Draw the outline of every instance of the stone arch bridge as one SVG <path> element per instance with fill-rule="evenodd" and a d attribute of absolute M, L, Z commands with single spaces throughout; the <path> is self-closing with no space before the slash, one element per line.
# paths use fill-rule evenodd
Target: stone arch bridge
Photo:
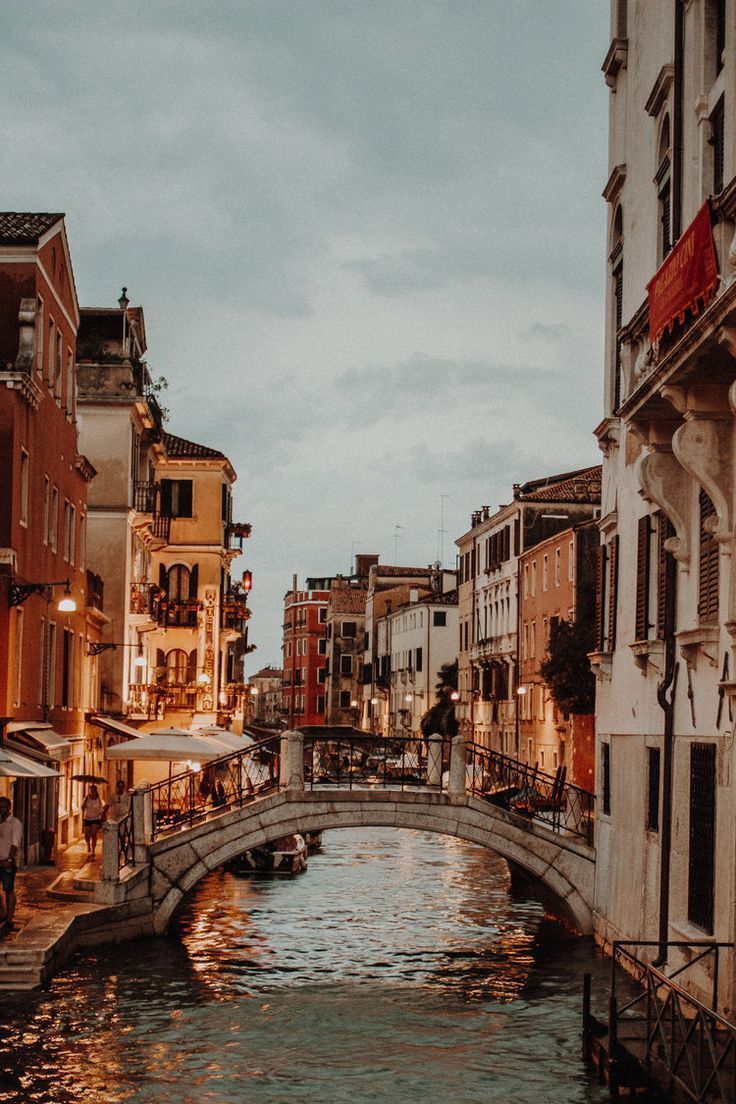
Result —
<path fill-rule="evenodd" d="M 559 902 L 560 910 L 584 934 L 592 932 L 595 855 L 593 847 L 594 795 L 521 763 L 455 737 L 451 742 L 438 736 L 418 741 L 386 739 L 349 728 L 304 728 L 258 743 L 152 787 L 145 785 L 134 791 L 130 816 L 118 824 L 104 825 L 102 879 L 97 890 L 98 903 L 108 905 L 113 939 L 164 931 L 184 896 L 209 872 L 245 851 L 291 834 L 357 826 L 386 826 L 435 832 L 485 846 L 534 878 Z"/>

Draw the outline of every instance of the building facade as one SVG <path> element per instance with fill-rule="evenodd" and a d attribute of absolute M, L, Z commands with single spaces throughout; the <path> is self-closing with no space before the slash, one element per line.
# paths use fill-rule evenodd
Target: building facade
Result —
<path fill-rule="evenodd" d="M 512 503 L 501 506 L 494 514 L 488 506 L 471 514 L 471 528 L 456 541 L 459 552 L 459 607 L 458 686 L 460 697 L 458 712 L 460 728 L 467 738 L 507 755 L 524 758 L 529 749 L 520 740 L 519 665 L 519 557 L 560 531 L 597 516 L 600 509 L 601 468 L 597 466 L 550 476 L 514 486 Z"/>
<path fill-rule="evenodd" d="M 0 426 L 0 709 L 4 730 L 0 755 L 0 792 L 10 796 L 24 828 L 23 853 L 25 861 L 38 861 L 53 833 L 57 844 L 67 844 L 80 833 L 81 785 L 70 778 L 85 766 L 85 710 L 95 694 L 95 671 L 86 658 L 88 642 L 96 640 L 104 623 L 101 585 L 87 569 L 87 488 L 95 470 L 78 447 L 74 362 L 79 315 L 72 264 L 62 215 L 0 213 Z M 22 770 L 12 756 L 22 755 Z"/>
<path fill-rule="evenodd" d="M 262 668 L 248 678 L 248 688 L 246 724 L 250 723 L 263 724 L 269 726 L 279 725 L 282 719 L 281 707 L 282 701 L 283 669 L 270 666 Z"/>
<path fill-rule="evenodd" d="M 598 640 L 594 661 L 598 674 L 598 807 L 596 824 L 598 929 L 600 939 L 654 939 L 659 960 L 674 968 L 686 953 L 671 944 L 710 937 L 733 944 L 736 829 L 733 737 L 736 603 L 733 571 L 736 332 L 736 146 L 736 8 L 732 0 L 697 0 L 683 5 L 654 0 L 620 0 L 612 5 L 612 42 L 603 66 L 610 92 L 608 227 L 605 417 L 596 430 L 604 456 Z M 721 1009 L 734 1016 L 734 973 L 722 977 Z M 687 976 L 706 998 L 711 982 L 695 967 Z"/>
<path fill-rule="evenodd" d="M 284 600 L 283 643 L 283 674 L 282 717 L 289 729 L 305 725 L 320 725 L 325 724 L 327 648 L 327 607 L 333 578 L 306 578 L 304 591 L 298 588 L 297 577 L 294 576 L 292 589 L 286 593 Z"/>

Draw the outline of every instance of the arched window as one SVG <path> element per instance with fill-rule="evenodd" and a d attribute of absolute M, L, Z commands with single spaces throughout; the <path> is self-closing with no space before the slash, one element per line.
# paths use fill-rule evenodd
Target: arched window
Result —
<path fill-rule="evenodd" d="M 620 203 L 615 209 L 613 218 L 611 238 L 610 267 L 612 284 L 611 293 L 611 346 L 613 351 L 612 362 L 613 387 L 612 406 L 614 412 L 619 408 L 622 399 L 621 344 L 619 334 L 623 319 L 623 213 Z"/>
<path fill-rule="evenodd" d="M 188 654 L 185 650 L 177 648 L 169 651 L 166 655 L 166 668 L 167 684 L 172 685 L 184 685 L 195 682 L 196 677 L 196 651 Z"/>
<path fill-rule="evenodd" d="M 174 601 L 181 600 L 188 600 L 190 597 L 191 573 L 187 566 L 180 564 L 175 564 L 167 571 L 167 580 L 166 589 L 170 600 Z"/>
<path fill-rule="evenodd" d="M 671 172 L 670 127 L 669 116 L 665 114 L 660 132 L 655 180 L 657 191 L 659 219 L 658 262 L 662 262 L 671 250 L 672 244 L 671 217 Z"/>

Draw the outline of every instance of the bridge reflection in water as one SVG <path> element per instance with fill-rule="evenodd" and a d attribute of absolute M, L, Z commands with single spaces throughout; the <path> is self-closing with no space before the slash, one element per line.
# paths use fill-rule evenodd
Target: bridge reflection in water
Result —
<path fill-rule="evenodd" d="M 603 992 L 610 964 L 595 957 L 589 940 L 570 939 L 536 901 L 513 893 L 505 864 L 488 850 L 432 833 L 359 828 L 326 833 L 324 854 L 314 857 L 305 878 L 241 880 L 218 870 L 193 889 L 167 937 L 86 952 L 52 982 L 51 989 L 4 1000 L 0 1056 L 5 1104 L 91 1104 L 103 1099 L 120 1102 L 249 1104 L 407 1102 L 529 1104 L 602 1104 L 609 1096 L 588 1075 L 580 1057 L 580 997 L 582 972 L 593 969 Z"/>

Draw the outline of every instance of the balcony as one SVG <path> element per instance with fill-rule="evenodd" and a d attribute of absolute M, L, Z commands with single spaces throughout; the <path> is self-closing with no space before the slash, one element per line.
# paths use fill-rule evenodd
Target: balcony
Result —
<path fill-rule="evenodd" d="M 225 544 L 228 549 L 236 549 L 242 552 L 243 540 L 248 538 L 251 533 L 252 527 L 250 523 L 238 522 L 230 522 L 226 525 L 225 534 Z"/>
<path fill-rule="evenodd" d="M 133 508 L 137 513 L 154 515 L 158 512 L 157 508 L 159 499 L 160 484 L 152 481 L 145 481 L 143 482 L 135 482 L 133 486 Z"/>

